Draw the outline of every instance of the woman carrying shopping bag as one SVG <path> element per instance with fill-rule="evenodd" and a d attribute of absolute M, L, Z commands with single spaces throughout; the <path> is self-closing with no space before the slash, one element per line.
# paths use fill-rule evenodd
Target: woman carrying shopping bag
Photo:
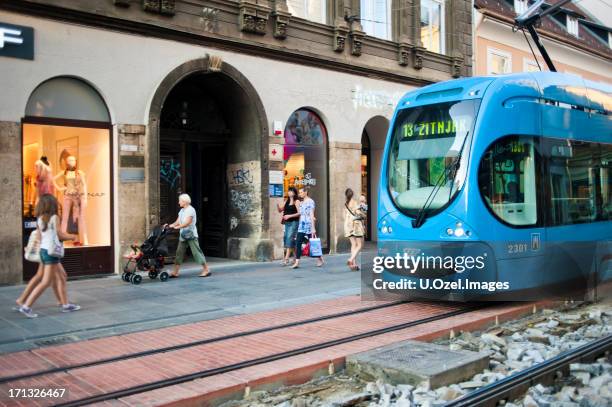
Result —
<path fill-rule="evenodd" d="M 30 318 L 34 318 L 38 316 L 31 310 L 34 303 L 47 288 L 52 284 L 57 284 L 63 312 L 70 312 L 79 310 L 80 306 L 68 303 L 66 299 L 66 289 L 65 272 L 60 264 L 64 254 L 63 240 L 75 240 L 77 236 L 65 233 L 60 230 L 60 225 L 58 214 L 58 203 L 56 198 L 49 194 L 41 196 L 36 207 L 37 223 L 37 227 L 40 232 L 40 259 L 42 266 L 42 278 L 33 289 L 29 285 L 26 289 L 26 293 L 30 287 L 31 291 L 19 309 L 21 313 Z"/>
<path fill-rule="evenodd" d="M 313 239 L 316 239 L 315 214 L 315 202 L 308 195 L 308 188 L 304 187 L 299 190 L 299 195 L 302 201 L 299 208 L 300 219 L 299 219 L 298 230 L 295 247 L 296 260 L 292 267 L 294 269 L 299 268 L 300 259 L 302 252 L 302 244 L 307 237 L 310 239 L 311 249 L 311 256 L 312 252 Z M 313 257 L 317 257 L 317 267 L 321 267 L 324 263 L 324 262 L 320 249 Z M 320 240 L 318 240 L 319 250 L 320 248 Z"/>

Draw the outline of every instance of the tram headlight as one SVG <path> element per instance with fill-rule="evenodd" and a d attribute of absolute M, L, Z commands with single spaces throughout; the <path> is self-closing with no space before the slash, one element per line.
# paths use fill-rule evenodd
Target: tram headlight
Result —
<path fill-rule="evenodd" d="M 471 232 L 465 228 L 462 222 L 458 221 L 453 225 L 449 226 L 444 230 L 443 235 L 450 237 L 462 238 L 471 236 Z"/>
<path fill-rule="evenodd" d="M 384 234 L 388 233 L 388 227 L 386 226 L 382 226 L 381 230 Z"/>

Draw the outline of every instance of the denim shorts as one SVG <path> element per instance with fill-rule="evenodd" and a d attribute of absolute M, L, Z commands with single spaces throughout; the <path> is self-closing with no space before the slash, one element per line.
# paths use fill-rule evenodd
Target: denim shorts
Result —
<path fill-rule="evenodd" d="M 291 221 L 284 224 L 285 228 L 284 233 L 284 248 L 293 248 L 295 245 L 295 240 L 297 233 L 298 225 L 299 221 Z"/>
<path fill-rule="evenodd" d="M 41 247 L 40 252 L 41 263 L 44 265 L 59 264 L 61 260 L 60 258 L 52 256 L 49 255 L 47 250 L 42 248 Z"/>

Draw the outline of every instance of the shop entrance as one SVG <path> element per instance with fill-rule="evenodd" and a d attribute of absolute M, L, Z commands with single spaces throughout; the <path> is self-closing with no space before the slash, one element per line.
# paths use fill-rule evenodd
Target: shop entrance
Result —
<path fill-rule="evenodd" d="M 361 194 L 366 195 L 369 208 L 368 215 L 367 240 L 377 241 L 378 197 L 379 183 L 383 152 L 387 133 L 389 125 L 389 121 L 385 117 L 379 116 L 375 116 L 368 121 L 363 129 L 362 138 L 362 154 L 361 158 L 362 188 Z"/>

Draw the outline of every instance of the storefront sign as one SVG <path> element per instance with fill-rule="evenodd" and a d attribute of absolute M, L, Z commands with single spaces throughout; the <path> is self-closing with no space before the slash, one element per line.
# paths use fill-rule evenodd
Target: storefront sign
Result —
<path fill-rule="evenodd" d="M 283 145 L 281 144 L 270 144 L 269 147 L 269 160 L 272 161 L 282 161 L 283 159 Z"/>
<path fill-rule="evenodd" d="M 0 22 L 0 56 L 11 57 L 15 58 L 33 60 L 34 58 L 34 32 L 33 28 L 29 27 L 14 25 Z"/>
<path fill-rule="evenodd" d="M 283 182 L 283 171 L 269 171 L 269 183 L 272 184 L 282 184 Z"/>
<path fill-rule="evenodd" d="M 269 196 L 272 197 L 283 197 L 283 185 L 281 184 L 270 184 L 269 187 Z"/>
<path fill-rule="evenodd" d="M 391 94 L 385 92 L 364 90 L 359 86 L 357 86 L 351 90 L 352 94 L 351 98 L 355 109 L 360 108 L 366 108 L 382 110 L 393 109 L 394 106 L 397 100 L 401 98 L 402 94 L 398 92 Z"/>
<path fill-rule="evenodd" d="M 121 144 L 121 151 L 126 152 L 137 152 L 138 150 L 138 145 L 128 144 Z"/>

